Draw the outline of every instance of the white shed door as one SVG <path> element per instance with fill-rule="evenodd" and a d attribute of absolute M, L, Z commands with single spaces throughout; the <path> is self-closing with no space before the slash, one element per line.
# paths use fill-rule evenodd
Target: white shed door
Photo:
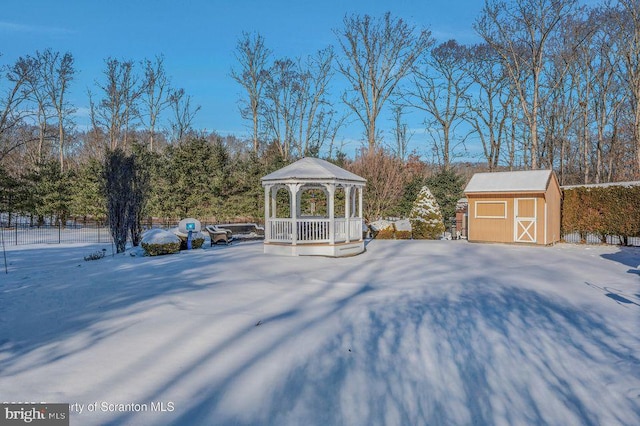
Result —
<path fill-rule="evenodd" d="M 537 199 L 533 198 L 516 198 L 514 207 L 515 217 L 515 232 L 514 237 L 515 242 L 536 243 L 537 225 L 536 210 L 537 212 Z"/>

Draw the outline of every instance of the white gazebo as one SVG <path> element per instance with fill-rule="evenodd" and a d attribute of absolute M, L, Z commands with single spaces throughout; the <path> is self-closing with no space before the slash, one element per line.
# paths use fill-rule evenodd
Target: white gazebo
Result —
<path fill-rule="evenodd" d="M 265 189 L 265 229 L 264 252 L 272 254 L 293 255 L 321 255 L 335 257 L 356 255 L 364 251 L 362 224 L 363 189 L 366 183 L 365 179 L 324 160 L 306 157 L 262 178 L 262 184 Z"/>

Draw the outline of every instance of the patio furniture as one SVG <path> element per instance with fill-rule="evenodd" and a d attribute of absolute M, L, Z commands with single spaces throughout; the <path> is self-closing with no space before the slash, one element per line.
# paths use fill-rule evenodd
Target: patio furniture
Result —
<path fill-rule="evenodd" d="M 211 246 L 220 242 L 227 244 L 231 243 L 233 239 L 233 235 L 231 230 L 225 228 L 221 228 L 215 225 L 207 225 L 204 229 L 209 233 L 211 242 Z"/>

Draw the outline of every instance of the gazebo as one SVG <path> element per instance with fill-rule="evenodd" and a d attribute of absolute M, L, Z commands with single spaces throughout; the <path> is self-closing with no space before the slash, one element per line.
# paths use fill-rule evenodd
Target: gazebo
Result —
<path fill-rule="evenodd" d="M 324 160 L 307 157 L 299 160 L 262 178 L 262 184 L 265 190 L 265 228 L 264 253 L 298 256 L 303 255 L 319 255 L 337 257 L 356 255 L 364 251 L 362 220 L 363 189 L 366 183 L 365 179 Z"/>

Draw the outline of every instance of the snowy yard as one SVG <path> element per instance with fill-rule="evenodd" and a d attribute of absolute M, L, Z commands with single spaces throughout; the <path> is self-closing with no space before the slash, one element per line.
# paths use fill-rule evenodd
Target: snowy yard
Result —
<path fill-rule="evenodd" d="M 46 245 L 11 247 L 7 253 L 10 274 L 0 276 L 0 401 L 68 402 L 72 404 L 71 425 L 116 424 L 173 424 L 454 425 L 475 424 L 640 425 L 640 273 L 640 248 L 564 245 L 549 247 L 472 244 L 460 241 L 375 241 L 368 243 L 366 253 L 352 258 L 278 257 L 262 254 L 262 242 L 245 242 L 158 257 L 111 256 L 109 245 Z M 83 257 L 103 248 L 109 250 L 105 259 L 84 262 Z"/>

